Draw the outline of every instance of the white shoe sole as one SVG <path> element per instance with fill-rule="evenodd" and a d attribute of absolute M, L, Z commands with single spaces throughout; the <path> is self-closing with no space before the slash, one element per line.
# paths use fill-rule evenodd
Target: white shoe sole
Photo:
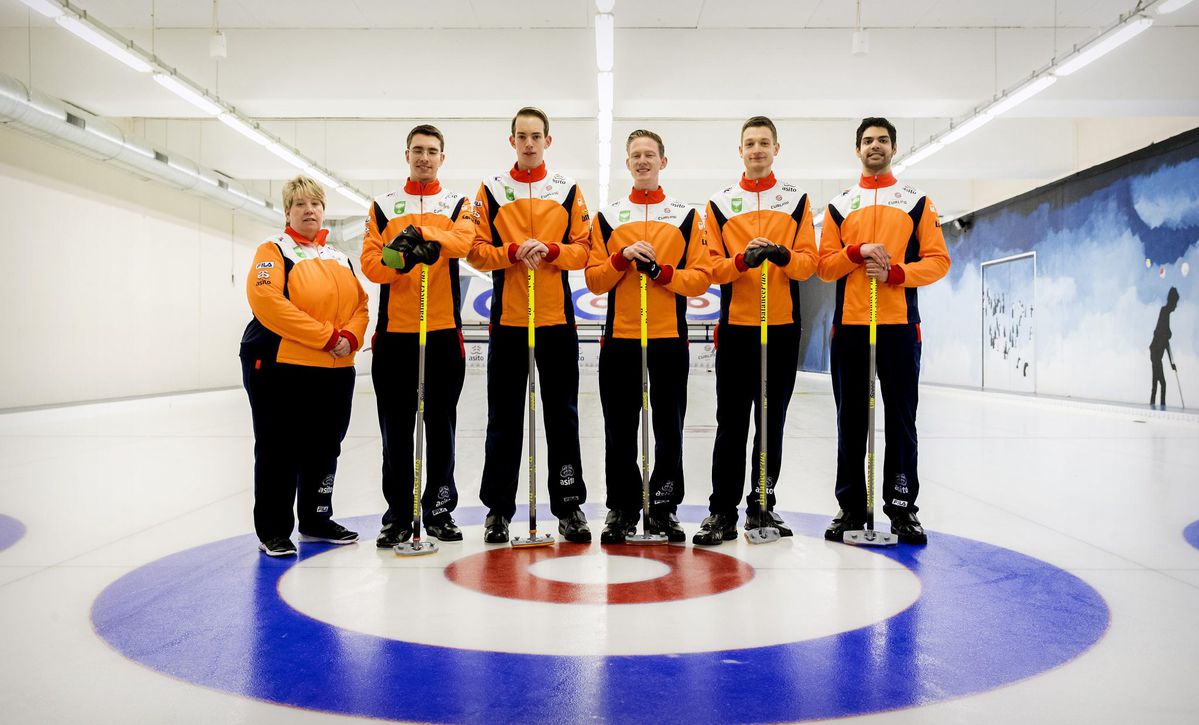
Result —
<path fill-rule="evenodd" d="M 264 544 L 260 543 L 258 547 L 260 551 L 271 557 L 297 556 L 297 550 L 283 551 L 276 551 L 268 549 Z"/>

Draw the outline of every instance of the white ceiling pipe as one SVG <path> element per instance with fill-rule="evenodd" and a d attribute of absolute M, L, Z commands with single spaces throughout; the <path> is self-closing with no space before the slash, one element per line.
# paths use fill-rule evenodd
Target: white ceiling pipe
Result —
<path fill-rule="evenodd" d="M 245 213 L 271 225 L 282 223 L 281 210 L 264 206 L 263 200 L 235 179 L 221 179 L 221 187 L 216 173 L 181 155 L 156 149 L 127 134 L 112 123 L 78 109 L 67 107 L 59 101 L 29 88 L 10 76 L 0 74 L 0 123 L 44 139 L 63 148 L 110 163 L 144 178 L 150 178 L 173 188 L 201 195 L 228 209 Z"/>

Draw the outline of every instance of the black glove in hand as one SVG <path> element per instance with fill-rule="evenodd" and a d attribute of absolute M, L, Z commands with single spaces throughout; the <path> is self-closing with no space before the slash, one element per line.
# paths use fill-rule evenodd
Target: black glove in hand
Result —
<path fill-rule="evenodd" d="M 440 253 L 440 245 L 436 240 L 414 244 L 406 257 L 414 263 L 422 263 L 428 265 L 432 265 L 439 259 Z"/>
<path fill-rule="evenodd" d="M 418 229 L 412 225 L 407 225 L 387 246 L 392 249 L 407 254 L 410 249 L 416 245 L 424 241 Z"/>
<path fill-rule="evenodd" d="M 748 268 L 756 268 L 760 266 L 764 260 L 768 260 L 777 265 L 786 265 L 790 260 L 790 251 L 781 245 L 773 244 L 754 247 L 743 254 L 743 261 Z"/>
<path fill-rule="evenodd" d="M 656 261 L 652 262 L 647 262 L 637 259 L 635 262 L 636 269 L 640 272 L 647 275 L 652 280 L 657 280 L 662 271 L 662 268 Z"/>

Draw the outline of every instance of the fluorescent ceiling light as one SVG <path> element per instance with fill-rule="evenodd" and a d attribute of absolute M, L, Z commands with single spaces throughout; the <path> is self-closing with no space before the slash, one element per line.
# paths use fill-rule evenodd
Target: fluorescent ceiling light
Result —
<path fill-rule="evenodd" d="M 231 113 L 223 113 L 217 117 L 224 124 L 258 144 L 263 145 L 271 144 L 271 140 L 260 131 L 236 115 Z"/>
<path fill-rule="evenodd" d="M 949 144 L 957 141 L 976 130 L 987 123 L 995 117 L 990 112 L 983 112 L 968 119 L 955 127 L 938 139 L 942 144 Z"/>
<path fill-rule="evenodd" d="M 156 82 L 176 95 L 207 114 L 218 115 L 222 113 L 223 109 L 204 94 L 174 76 L 156 72 L 153 77 Z"/>
<path fill-rule="evenodd" d="M 266 146 L 267 150 L 274 154 L 288 163 L 300 169 L 305 169 L 309 167 L 309 162 L 305 159 L 296 154 L 293 150 L 279 143 L 275 142 Z"/>
<path fill-rule="evenodd" d="M 343 185 L 331 176 L 327 174 L 316 166 L 308 165 L 302 171 L 331 190 L 335 190 Z"/>
<path fill-rule="evenodd" d="M 909 167 L 925 159 L 939 151 L 945 146 L 939 141 L 934 141 L 924 146 L 912 153 L 902 159 L 902 162 L 905 167 Z"/>
<path fill-rule="evenodd" d="M 596 63 L 599 71 L 607 72 L 612 71 L 614 59 L 614 17 L 608 13 L 595 16 Z"/>
<path fill-rule="evenodd" d="M 603 13 L 610 13 L 614 10 L 615 0 L 596 0 L 595 4 L 598 12 Z"/>
<path fill-rule="evenodd" d="M 1166 1 L 1158 5 L 1156 9 L 1157 13 L 1162 15 L 1171 13 L 1185 6 L 1191 2 L 1191 0 L 1166 0 Z M 24 0 L 26 4 L 30 4 L 28 0 Z"/>
<path fill-rule="evenodd" d="M 1068 76 L 1093 62 L 1141 33 L 1153 24 L 1153 20 L 1143 16 L 1138 16 L 1113 29 L 1106 34 L 1092 41 L 1053 70 L 1055 76 Z"/>
<path fill-rule="evenodd" d="M 64 14 L 63 8 L 57 3 L 50 0 L 20 0 L 27 6 L 48 18 L 58 18 Z"/>
<path fill-rule="evenodd" d="M 129 45 L 122 44 L 77 18 L 69 15 L 62 15 L 55 20 L 60 26 L 138 72 L 149 73 L 152 69 L 150 64 L 132 50 Z"/>
<path fill-rule="evenodd" d="M 903 173 L 907 169 L 906 164 L 902 163 L 892 165 L 892 174 L 895 175 Z"/>
<path fill-rule="evenodd" d="M 598 100 L 600 113 L 612 113 L 613 109 L 614 87 L 614 77 L 612 72 L 600 72 L 597 76 Z"/>
<path fill-rule="evenodd" d="M 1055 75 L 1045 75 L 1037 78 L 1019 88 L 1010 94 L 1003 97 L 985 111 L 993 116 L 999 116 L 1046 89 L 1055 83 L 1057 79 Z"/>
<path fill-rule="evenodd" d="M 344 186 L 340 186 L 335 190 L 346 198 L 354 202 L 364 209 L 370 206 L 370 201 L 348 187 Z"/>

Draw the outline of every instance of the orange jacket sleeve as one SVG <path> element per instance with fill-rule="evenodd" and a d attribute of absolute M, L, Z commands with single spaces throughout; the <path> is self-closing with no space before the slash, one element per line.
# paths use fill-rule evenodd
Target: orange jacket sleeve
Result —
<path fill-rule="evenodd" d="M 275 242 L 264 242 L 257 249 L 247 280 L 247 295 L 250 307 L 254 315 L 266 328 L 283 338 L 294 341 L 306 347 L 321 350 L 327 347 L 335 329 L 332 324 L 318 321 L 294 305 L 284 294 L 285 279 L 284 260 Z M 365 300 L 366 296 L 358 285 L 362 300 L 361 309 L 363 321 L 359 341 L 365 333 L 367 312 Z"/>
<path fill-rule="evenodd" d="M 698 219 L 698 212 L 692 211 L 690 215 L 690 226 L 683 231 L 687 236 L 686 268 L 675 270 L 669 281 L 665 286 L 669 290 L 681 295 L 690 297 L 702 295 L 708 289 L 711 280 L 712 262 Z"/>
<path fill-rule="evenodd" d="M 376 213 L 377 203 L 372 203 L 371 209 L 368 213 L 360 258 L 362 270 L 367 279 L 378 284 L 389 284 L 398 280 L 401 276 L 398 271 L 382 264 L 382 247 L 391 240 L 383 240 Z"/>
<path fill-rule="evenodd" d="M 827 282 L 835 281 L 845 276 L 860 265 L 849 258 L 847 250 L 842 243 L 840 226 L 834 217 L 835 212 L 831 204 L 825 214 L 819 249 L 819 257 L 817 267 L 817 273 L 820 279 Z"/>
<path fill-rule="evenodd" d="M 789 246 L 791 253 L 790 262 L 781 268 L 783 272 L 788 278 L 800 281 L 808 280 L 816 271 L 818 260 L 813 221 L 809 199 L 806 195 L 802 201 L 803 211 L 799 221 L 796 233 Z"/>
<path fill-rule="evenodd" d="M 568 237 L 566 245 L 559 245 L 559 253 L 551 262 L 562 270 L 582 270 L 588 265 L 592 244 L 592 226 L 581 190 L 575 185 L 575 198 L 570 208 L 570 217 Z"/>
<path fill-rule="evenodd" d="M 950 259 L 939 222 L 939 216 L 933 203 L 925 196 L 925 207 L 915 234 L 919 240 L 920 258 L 916 262 L 898 264 L 904 273 L 903 287 L 916 287 L 930 284 L 944 277 L 950 268 Z"/>
<path fill-rule="evenodd" d="M 452 226 L 448 229 L 442 229 L 431 226 L 420 226 L 419 230 L 423 238 L 428 241 L 437 241 L 441 246 L 441 255 L 448 258 L 463 258 L 468 256 L 475 239 L 475 225 L 471 211 L 472 207 L 470 199 L 466 197 L 462 197 L 454 215 Z M 364 241 L 364 258 L 365 256 L 365 239 Z"/>
<path fill-rule="evenodd" d="M 511 267 L 513 263 L 506 246 L 495 246 L 492 236 L 492 218 L 498 211 L 490 208 L 487 199 L 486 184 L 481 184 L 476 196 L 476 200 L 472 215 L 474 226 L 472 246 L 467 256 L 468 263 L 477 270 L 486 272 Z"/>
<path fill-rule="evenodd" d="M 598 212 L 591 228 L 591 247 L 587 266 L 584 274 L 587 287 L 593 294 L 600 295 L 608 292 L 620 282 L 628 268 L 627 264 L 623 269 L 617 269 L 614 265 L 607 241 L 603 236 L 602 225 Z"/>
<path fill-rule="evenodd" d="M 706 205 L 705 222 L 704 226 L 707 244 L 707 250 L 711 257 L 710 264 L 711 276 L 710 283 L 720 285 L 729 284 L 741 276 L 743 272 L 737 268 L 734 258 L 728 257 L 720 227 L 713 212 L 711 201 Z"/>

